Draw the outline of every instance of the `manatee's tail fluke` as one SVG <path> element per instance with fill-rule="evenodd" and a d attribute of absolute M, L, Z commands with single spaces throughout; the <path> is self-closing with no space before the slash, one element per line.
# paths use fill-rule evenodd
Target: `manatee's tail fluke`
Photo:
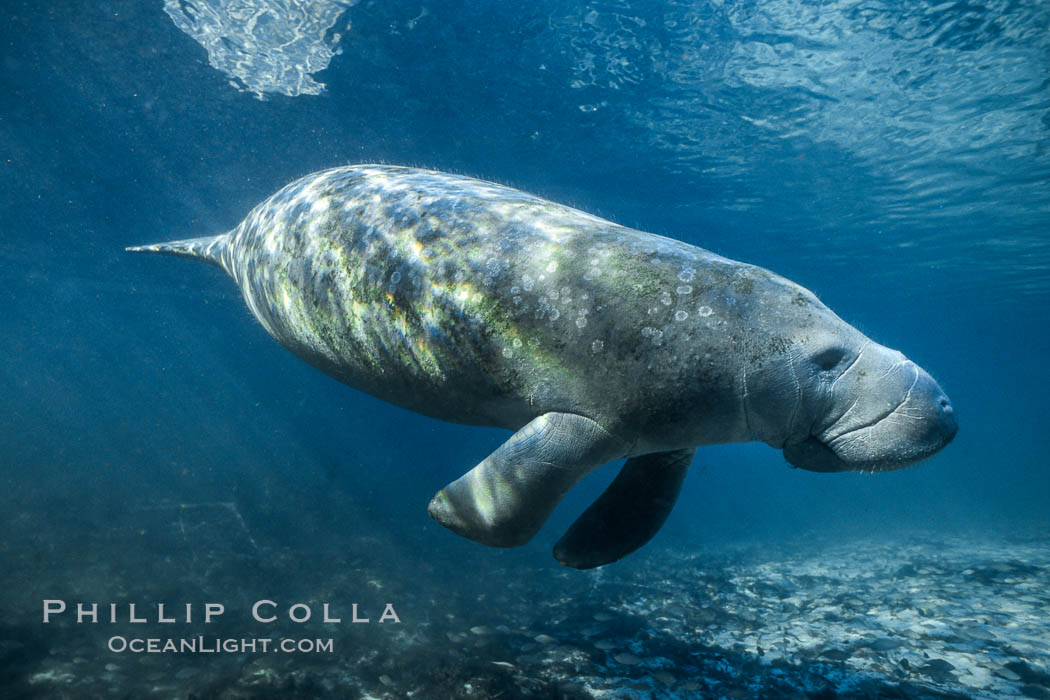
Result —
<path fill-rule="evenodd" d="M 222 256 L 229 239 L 229 233 L 221 235 L 181 240 L 138 246 L 132 246 L 124 249 L 129 252 L 137 252 L 154 253 L 194 259 L 201 260 L 222 268 Z"/>

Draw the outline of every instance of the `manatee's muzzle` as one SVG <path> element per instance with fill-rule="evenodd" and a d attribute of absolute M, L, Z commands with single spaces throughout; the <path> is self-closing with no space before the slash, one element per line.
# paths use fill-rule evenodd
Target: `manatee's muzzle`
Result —
<path fill-rule="evenodd" d="M 818 435 L 812 435 L 801 441 L 784 447 L 784 455 L 788 462 L 796 467 L 819 472 L 857 471 L 887 471 L 902 468 L 926 459 L 945 447 L 956 435 L 958 428 L 954 410 L 945 394 L 928 374 L 913 365 L 915 373 L 913 381 L 898 405 L 882 415 L 856 425 L 849 425 L 850 420 L 841 420 Z"/>

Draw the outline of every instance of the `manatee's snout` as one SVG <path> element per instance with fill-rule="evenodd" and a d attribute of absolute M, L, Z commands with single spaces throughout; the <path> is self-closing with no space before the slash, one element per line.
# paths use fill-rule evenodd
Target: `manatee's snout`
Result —
<path fill-rule="evenodd" d="M 844 395 L 834 397 L 834 404 L 849 403 L 848 407 L 842 414 L 801 442 L 785 446 L 783 455 L 791 465 L 813 471 L 886 471 L 902 468 L 930 457 L 947 445 L 956 435 L 958 427 L 954 409 L 946 394 L 931 376 L 911 361 L 903 360 L 880 372 L 859 370 L 856 377 L 846 379 Z"/>

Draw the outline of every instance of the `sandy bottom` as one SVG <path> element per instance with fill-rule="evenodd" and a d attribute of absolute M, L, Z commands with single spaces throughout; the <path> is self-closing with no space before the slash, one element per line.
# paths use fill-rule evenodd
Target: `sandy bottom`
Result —
<path fill-rule="evenodd" d="M 34 567 L 31 555 L 6 543 L 5 558 L 25 564 L 19 575 L 9 570 L 0 584 L 29 593 L 0 627 L 0 685 L 8 697 L 347 698 L 681 697 L 774 698 L 889 697 L 1050 698 L 1050 533 L 983 539 L 910 539 L 788 546 L 712 547 L 686 554 L 654 549 L 635 561 L 584 573 L 544 564 L 482 570 L 476 562 L 507 562 L 486 551 L 460 565 L 375 557 L 386 545 L 359 537 L 360 552 L 305 565 L 292 545 L 277 546 L 249 533 L 236 509 L 219 507 L 172 514 L 167 543 L 154 541 L 120 562 L 88 554 L 62 570 L 76 572 L 43 591 L 39 581 L 17 581 Z M 23 609 L 49 597 L 99 602 L 140 600 L 148 616 L 155 617 L 152 600 L 191 602 L 222 601 L 228 610 L 215 624 L 74 624 L 69 615 L 47 626 Z M 332 639 L 331 653 L 113 653 L 105 647 L 114 635 L 147 638 L 253 638 Z M 311 604 L 315 617 L 310 623 L 261 625 L 250 618 L 251 603 L 285 590 L 280 615 L 286 615 L 288 599 Z M 144 534 L 108 533 L 110 554 Z M 385 601 L 395 604 L 401 623 L 377 624 Z M 330 601 L 342 624 L 320 624 L 321 601 Z M 207 515 L 216 539 L 187 538 Z M 350 624 L 352 601 L 370 624 Z M 153 571 L 134 569 L 134 560 L 154 562 Z M 369 572 L 367 561 L 385 563 Z"/>

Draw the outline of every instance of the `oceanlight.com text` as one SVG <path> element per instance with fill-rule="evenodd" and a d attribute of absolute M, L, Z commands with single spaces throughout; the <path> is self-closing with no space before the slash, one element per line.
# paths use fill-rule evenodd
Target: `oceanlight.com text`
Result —
<path fill-rule="evenodd" d="M 126 637 L 117 635 L 109 638 L 106 648 L 115 653 L 202 653 L 206 654 L 223 653 L 266 653 L 271 652 L 290 653 L 333 653 L 334 649 L 333 639 L 296 639 L 284 638 L 276 640 L 269 638 L 223 638 L 202 636 L 182 638 L 152 638 Z"/>

